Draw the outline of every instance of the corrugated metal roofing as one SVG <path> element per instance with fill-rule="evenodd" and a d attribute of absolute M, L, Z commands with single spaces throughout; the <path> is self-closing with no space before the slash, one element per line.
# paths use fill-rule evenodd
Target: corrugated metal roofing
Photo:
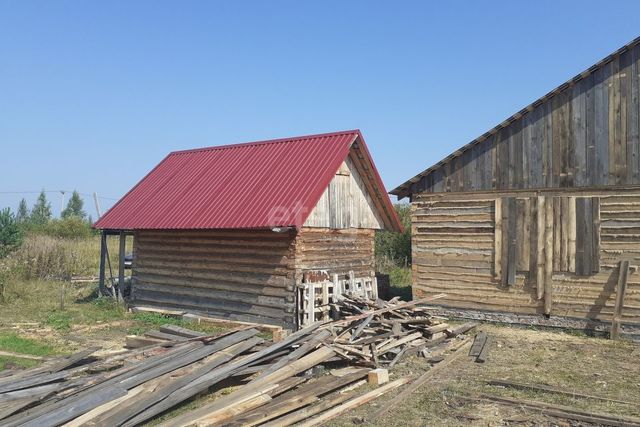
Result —
<path fill-rule="evenodd" d="M 353 143 L 357 140 L 364 146 L 364 141 L 359 130 L 341 132 L 172 152 L 95 223 L 95 227 L 101 229 L 209 229 L 266 228 L 288 226 L 301 227 L 329 183 L 348 154 Z M 391 215 L 392 228 L 401 228 L 383 185 L 374 167 L 376 183 L 383 191 L 386 216 Z"/>

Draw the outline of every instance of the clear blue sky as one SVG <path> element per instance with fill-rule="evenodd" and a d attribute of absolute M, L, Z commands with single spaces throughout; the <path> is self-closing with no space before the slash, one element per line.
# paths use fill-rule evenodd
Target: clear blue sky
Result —
<path fill-rule="evenodd" d="M 356 128 L 362 129 L 388 190 L 398 185 L 640 34 L 640 1 L 620 1 L 610 4 L 593 1 L 482 1 L 413 2 L 335 1 L 54 1 L 0 0 L 0 205 L 15 208 L 22 194 L 5 194 L 11 192 L 74 190 L 118 199 L 171 150 Z M 56 215 L 59 210 L 60 194 L 50 193 Z M 91 199 L 85 198 L 89 212 L 96 216 Z M 31 205 L 37 194 L 24 193 Z M 114 200 L 102 199 L 103 208 L 111 205 Z"/>

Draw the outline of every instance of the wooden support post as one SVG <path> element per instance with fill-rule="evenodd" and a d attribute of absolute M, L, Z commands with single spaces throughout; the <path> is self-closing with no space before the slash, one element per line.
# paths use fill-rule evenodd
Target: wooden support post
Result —
<path fill-rule="evenodd" d="M 554 258 L 553 247 L 554 249 L 553 240 L 554 240 L 553 236 L 554 232 L 553 228 L 554 224 L 553 197 L 548 197 L 545 201 L 545 258 L 544 281 L 544 311 L 546 315 L 550 315 L 551 313 L 553 298 L 552 282 L 553 278 L 553 264 Z"/>
<path fill-rule="evenodd" d="M 337 273 L 333 273 L 335 274 L 332 274 L 333 287 L 334 285 L 333 294 L 336 295 L 342 295 L 344 291 L 341 284 L 339 280 L 339 277 Z"/>
<path fill-rule="evenodd" d="M 568 202 L 568 249 L 567 247 L 568 255 L 568 268 L 569 272 L 576 272 L 576 197 L 569 197 Z"/>
<path fill-rule="evenodd" d="M 494 202 L 494 210 L 495 208 L 494 217 L 494 276 L 501 284 L 502 280 L 501 262 L 502 248 L 502 198 L 496 198 Z"/>
<path fill-rule="evenodd" d="M 329 283 L 326 279 L 322 284 L 322 320 L 325 321 L 329 320 Z"/>
<path fill-rule="evenodd" d="M 312 324 L 316 322 L 315 315 L 315 283 L 307 283 L 308 289 L 308 299 L 307 304 L 308 318 L 307 316 L 308 321 L 307 326 Z"/>
<path fill-rule="evenodd" d="M 514 197 L 507 198 L 509 202 L 508 215 L 508 266 L 507 285 L 511 286 L 516 284 L 517 256 L 517 252 L 516 248 L 517 240 L 517 217 L 516 198 Z"/>
<path fill-rule="evenodd" d="M 592 220 L 593 224 L 592 235 L 592 261 L 591 265 L 592 269 L 592 273 L 598 273 L 600 270 L 600 248 L 601 244 L 600 237 L 600 227 L 601 223 L 600 210 L 600 197 L 592 197 Z"/>
<path fill-rule="evenodd" d="M 545 263 L 545 229 L 546 219 L 545 196 L 537 196 L 537 233 L 536 240 L 537 238 L 536 246 L 537 250 L 536 261 L 536 281 L 537 297 L 540 301 L 544 296 Z"/>
<path fill-rule="evenodd" d="M 105 276 L 106 258 L 107 250 L 106 252 L 107 244 L 107 236 L 102 231 L 100 239 L 101 242 L 100 247 L 99 274 L 99 292 L 100 296 L 106 296 L 107 293 L 105 287 Z"/>
<path fill-rule="evenodd" d="M 616 293 L 616 299 L 610 334 L 610 339 L 618 339 L 620 330 L 622 313 L 624 305 L 624 299 L 626 291 L 629 266 L 629 260 L 624 260 L 619 262 L 619 269 Z"/>
<path fill-rule="evenodd" d="M 124 287 L 125 271 L 125 262 L 126 240 L 126 235 L 124 231 L 120 231 L 119 236 L 119 256 L 118 289 L 117 287 L 118 300 L 122 301 L 123 298 L 122 293 Z"/>

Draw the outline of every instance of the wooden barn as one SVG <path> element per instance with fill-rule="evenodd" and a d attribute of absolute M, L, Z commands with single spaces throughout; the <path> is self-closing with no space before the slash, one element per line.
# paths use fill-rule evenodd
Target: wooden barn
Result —
<path fill-rule="evenodd" d="M 390 192 L 401 198 L 409 197 L 412 203 L 413 296 L 436 292 L 447 293 L 441 304 L 450 312 L 516 322 L 607 327 L 614 317 L 632 325 L 640 320 L 640 198 L 640 37 L 545 95 L 489 131 Z"/>
<path fill-rule="evenodd" d="M 361 134 L 358 130 L 172 152 L 94 224 L 104 234 L 133 235 L 132 287 L 130 304 L 178 310 L 206 316 L 279 325 L 290 328 L 326 317 L 328 312 L 322 303 L 333 292 L 356 292 L 375 297 L 374 235 L 376 230 L 401 230 L 401 226 Z M 100 275 L 104 279 L 104 254 Z M 124 271 L 121 256 L 120 275 Z"/>

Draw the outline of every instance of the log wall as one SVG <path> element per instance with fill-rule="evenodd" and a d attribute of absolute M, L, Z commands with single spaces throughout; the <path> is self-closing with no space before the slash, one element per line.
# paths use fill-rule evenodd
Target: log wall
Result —
<path fill-rule="evenodd" d="M 631 265 L 623 312 L 624 322 L 640 322 L 640 189 L 628 188 L 615 190 L 568 190 L 524 191 L 447 194 L 423 194 L 415 197 L 412 209 L 413 288 L 415 297 L 442 292 L 448 296 L 440 302 L 445 307 L 526 314 L 546 314 L 611 322 L 615 300 L 619 260 L 628 259 Z"/>
<path fill-rule="evenodd" d="M 232 320 L 276 324 L 292 327 L 294 320 L 294 248 L 295 232 L 275 233 L 271 231 L 214 230 L 200 231 L 142 231 L 135 231 L 134 245 L 132 304 L 168 307 Z"/>
<path fill-rule="evenodd" d="M 305 227 L 300 230 L 295 243 L 296 256 L 295 261 L 296 270 L 300 273 L 306 270 L 312 270 L 321 269 L 326 270 L 331 274 L 346 275 L 352 270 L 357 278 L 368 277 L 375 277 L 374 239 L 375 231 L 368 229 L 349 229 L 335 230 L 324 228 L 309 228 Z M 301 275 L 296 282 L 301 283 Z"/>

